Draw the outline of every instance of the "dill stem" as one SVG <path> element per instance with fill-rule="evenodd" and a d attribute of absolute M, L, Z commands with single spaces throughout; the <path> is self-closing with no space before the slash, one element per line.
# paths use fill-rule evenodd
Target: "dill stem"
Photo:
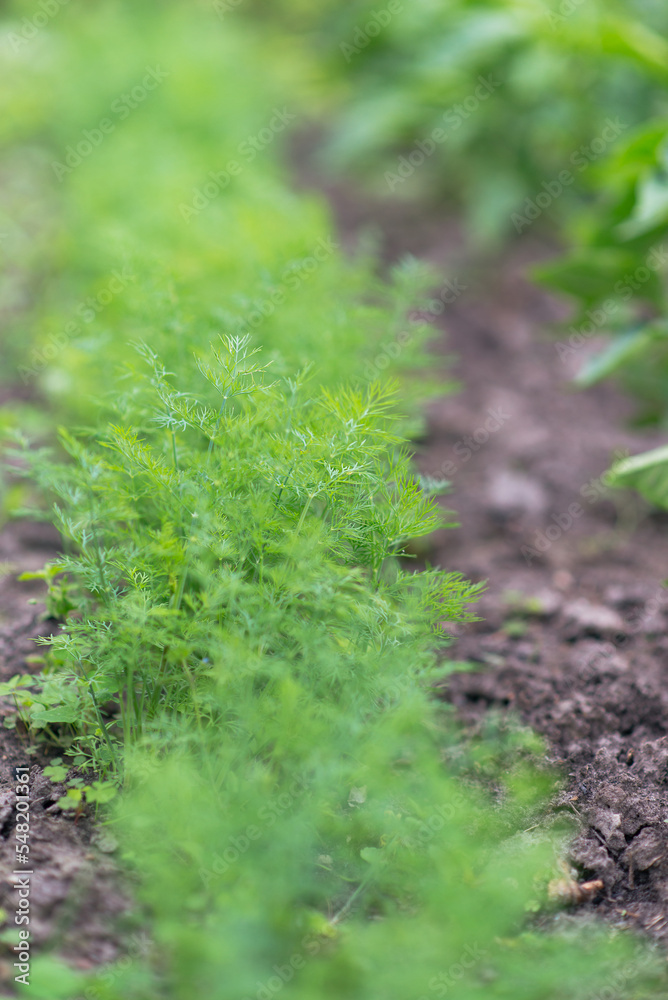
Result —
<path fill-rule="evenodd" d="M 308 499 L 303 509 L 296 528 L 296 533 L 298 534 L 302 527 L 312 501 L 315 497 L 315 493 L 311 493 L 308 495 Z"/>

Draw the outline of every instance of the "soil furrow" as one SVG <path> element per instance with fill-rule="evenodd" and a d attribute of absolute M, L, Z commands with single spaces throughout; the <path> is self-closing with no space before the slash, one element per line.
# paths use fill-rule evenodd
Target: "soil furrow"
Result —
<path fill-rule="evenodd" d="M 553 807 L 573 813 L 581 829 L 571 846 L 570 861 L 582 880 L 602 879 L 605 890 L 583 908 L 668 942 L 668 592 L 662 582 L 668 575 L 668 517 L 648 508 L 637 496 L 609 489 L 604 475 L 616 453 L 637 453 L 666 442 L 660 432 L 634 427 L 635 404 L 611 384 L 576 392 L 570 381 L 596 342 L 566 354 L 557 350 L 556 324 L 568 318 L 568 309 L 529 281 L 530 265 L 550 255 L 551 247 L 530 235 L 485 262 L 467 252 L 457 223 L 414 206 L 358 200 L 338 187 L 325 187 L 349 244 L 365 226 L 380 232 L 385 260 L 393 263 L 408 251 L 433 263 L 445 282 L 457 280 L 465 289 L 444 305 L 434 352 L 455 357 L 454 370 L 462 391 L 428 404 L 426 435 L 418 444 L 418 464 L 423 473 L 452 480 L 446 506 L 456 512 L 461 527 L 434 535 L 429 562 L 489 583 L 476 609 L 483 620 L 458 629 L 452 657 L 480 664 L 480 670 L 452 675 L 437 686 L 439 696 L 452 702 L 472 731 L 481 728 L 490 712 L 516 716 L 546 738 L 550 757 L 564 776 L 564 789 Z"/>

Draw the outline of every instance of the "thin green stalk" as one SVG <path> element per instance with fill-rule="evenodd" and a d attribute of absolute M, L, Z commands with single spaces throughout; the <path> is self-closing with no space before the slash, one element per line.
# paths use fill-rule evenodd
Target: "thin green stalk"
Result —
<path fill-rule="evenodd" d="M 371 879 L 371 872 L 360 884 L 357 888 L 351 895 L 343 906 L 329 921 L 330 926 L 335 926 L 347 915 L 356 899 L 363 893 Z"/>
<path fill-rule="evenodd" d="M 88 686 L 89 691 L 96 713 L 99 725 L 104 737 L 113 760 L 115 772 L 119 775 L 120 771 L 119 762 L 105 723 L 102 716 L 92 684 L 92 680 L 88 676 L 83 666 L 83 664 L 80 659 L 78 662 L 79 668 Z"/>
<path fill-rule="evenodd" d="M 173 429 L 171 433 L 172 445 L 172 449 L 173 461 L 174 467 L 177 472 L 179 471 L 177 454 L 176 435 Z"/>
<path fill-rule="evenodd" d="M 296 527 L 296 532 L 298 535 L 302 527 L 311 504 L 316 494 L 311 492 L 308 496 L 308 500 L 303 509 L 300 517 Z"/>
<path fill-rule="evenodd" d="M 184 658 L 182 665 L 188 679 L 197 726 L 202 742 L 202 746 L 204 749 L 204 728 L 197 698 L 197 690 L 195 680 L 189 667 L 186 660 Z M 218 792 L 211 764 L 210 756 L 206 752 L 206 766 L 209 779 L 209 783 L 213 793 L 218 797 Z"/>

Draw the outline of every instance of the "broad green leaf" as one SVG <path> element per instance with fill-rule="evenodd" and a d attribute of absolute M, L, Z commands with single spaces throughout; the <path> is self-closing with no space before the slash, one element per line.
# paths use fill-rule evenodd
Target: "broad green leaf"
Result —
<path fill-rule="evenodd" d="M 644 354 L 659 335 L 666 335 L 657 329 L 644 328 L 613 338 L 603 350 L 588 360 L 574 379 L 575 384 L 583 388 L 591 386 L 599 381 L 620 371 L 627 363 Z"/>
<path fill-rule="evenodd" d="M 37 724 L 43 724 L 52 722 L 61 723 L 74 723 L 78 721 L 78 713 L 73 707 L 67 706 L 61 706 L 48 709 L 44 711 L 35 711 L 32 715 L 32 721 Z"/>

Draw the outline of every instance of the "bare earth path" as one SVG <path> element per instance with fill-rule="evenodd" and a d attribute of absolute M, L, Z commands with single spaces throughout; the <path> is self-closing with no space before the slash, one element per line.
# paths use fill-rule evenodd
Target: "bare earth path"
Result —
<path fill-rule="evenodd" d="M 551 757 L 565 776 L 565 790 L 555 807 L 575 814 L 582 830 L 572 845 L 570 862 L 582 880 L 602 879 L 605 888 L 587 908 L 668 942 L 668 592 L 661 583 L 668 575 L 668 517 L 647 510 L 636 498 L 608 489 L 602 478 L 616 450 L 636 453 L 666 441 L 657 433 L 630 429 L 634 406 L 610 385 L 575 393 L 567 382 L 585 356 L 569 357 L 567 369 L 546 332 L 565 310 L 525 279 L 527 263 L 545 256 L 546 248 L 530 236 L 488 266 L 467 267 L 461 238 L 453 224 L 408 208 L 356 204 L 331 190 L 344 236 L 369 223 L 380 229 L 386 259 L 393 261 L 407 251 L 435 263 L 450 288 L 466 286 L 442 312 L 436 353 L 453 354 L 462 392 L 429 404 L 426 437 L 418 444 L 418 463 L 423 473 L 452 478 L 453 491 L 445 500 L 457 513 L 462 527 L 436 537 L 428 560 L 489 584 L 477 610 L 484 620 L 461 630 L 452 651 L 455 658 L 479 663 L 481 670 L 452 676 L 440 685 L 440 695 L 454 703 L 463 719 L 475 729 L 489 710 L 515 713 L 547 739 Z"/>

